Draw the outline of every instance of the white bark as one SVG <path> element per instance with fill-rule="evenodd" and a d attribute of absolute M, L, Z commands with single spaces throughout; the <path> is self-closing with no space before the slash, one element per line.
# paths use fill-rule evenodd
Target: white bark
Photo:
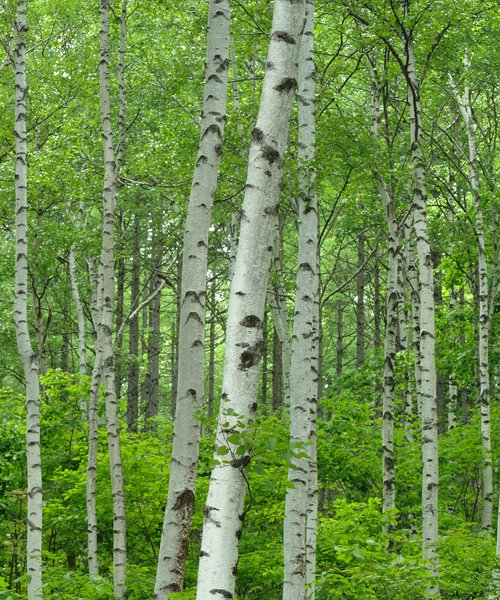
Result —
<path fill-rule="evenodd" d="M 26 380 L 26 441 L 27 463 L 27 549 L 28 600 L 42 600 L 42 589 L 42 481 L 40 435 L 40 392 L 38 362 L 32 348 L 28 325 L 28 225 L 27 214 L 28 150 L 26 126 L 27 95 L 28 91 L 26 77 L 26 37 L 28 26 L 26 15 L 27 7 L 27 0 L 18 0 L 15 24 L 16 37 L 14 54 L 15 64 L 15 182 L 16 212 L 15 221 L 16 241 L 15 262 L 14 317 L 18 351 L 22 361 Z"/>
<path fill-rule="evenodd" d="M 208 8 L 207 59 L 203 111 L 198 152 L 193 177 L 185 228 L 182 261 L 182 275 L 180 297 L 179 354 L 176 411 L 172 456 L 167 503 L 165 513 L 155 586 L 154 598 L 160 600 L 168 598 L 170 593 L 182 590 L 191 522 L 194 508 L 194 496 L 199 449 L 200 423 L 195 417 L 195 410 L 202 405 L 204 394 L 205 326 L 206 279 L 208 254 L 208 238 L 213 202 L 216 191 L 226 115 L 229 59 L 228 48 L 229 39 L 230 7 L 229 0 L 211 0 Z"/>
<path fill-rule="evenodd" d="M 398 281 L 399 259 L 399 240 L 396 216 L 395 201 L 391 190 L 375 165 L 373 173 L 384 209 L 388 230 L 388 264 L 386 310 L 386 328 L 384 346 L 383 401 L 382 410 L 382 478 L 383 482 L 382 497 L 383 501 L 382 508 L 384 513 L 395 509 L 394 433 L 395 362 L 397 333 L 399 322 L 399 285 Z M 372 135 L 374 142 L 378 143 L 378 132 L 380 120 L 380 84 L 377 79 L 376 70 L 371 58 L 369 64 L 372 81 Z"/>
<path fill-rule="evenodd" d="M 314 16 L 314 0 L 306 0 L 306 22 L 300 45 L 298 79 L 298 107 L 299 135 L 298 142 L 299 176 L 298 218 L 299 241 L 290 379 L 290 448 L 301 447 L 301 453 L 310 455 L 294 460 L 287 479 L 294 485 L 286 490 L 284 529 L 284 577 L 283 600 L 303 600 L 314 595 L 317 507 L 316 433 L 315 428 L 317 406 L 319 295 L 318 232 L 318 217 L 317 200 L 314 187 L 315 117 Z"/>
<path fill-rule="evenodd" d="M 450 373 L 448 380 L 448 430 L 455 428 L 457 424 L 458 391 L 455 373 Z M 451 290 L 450 297 L 450 310 L 452 311 L 455 309 L 457 302 L 456 296 L 454 290 Z"/>
<path fill-rule="evenodd" d="M 468 158 L 470 177 L 469 181 L 475 208 L 475 234 L 477 243 L 478 259 L 478 293 L 479 297 L 478 342 L 479 384 L 479 400 L 481 416 L 481 430 L 483 467 L 482 471 L 483 489 L 482 528 L 491 531 L 493 514 L 493 477 L 491 439 L 490 410 L 489 348 L 490 319 L 489 308 L 489 292 L 483 216 L 479 185 L 479 174 L 476 141 L 476 136 L 469 89 L 467 85 L 462 97 L 455 83 L 450 75 L 450 83 L 455 97 L 459 106 L 461 114 L 467 129 L 469 154 Z"/>
<path fill-rule="evenodd" d="M 500 597 L 500 567 L 498 566 L 500 563 L 500 497 L 499 501 L 497 517 L 497 524 L 496 547 L 496 551 L 495 555 L 496 561 L 496 565 L 493 571 L 492 580 L 492 584 L 490 593 L 488 596 L 488 600 L 498 600 Z"/>
<path fill-rule="evenodd" d="M 426 211 L 427 197 L 425 182 L 426 173 L 422 151 L 422 114 L 420 102 L 420 82 L 417 75 L 412 33 L 406 30 L 408 100 L 410 111 L 411 154 L 413 178 L 413 200 L 412 205 L 413 221 L 418 259 L 418 274 L 420 298 L 420 345 L 422 444 L 423 475 L 422 480 L 422 513 L 423 557 L 429 563 L 434 574 L 438 573 L 438 559 L 436 545 L 438 541 L 438 452 L 436 371 L 435 358 L 435 325 L 433 265 L 430 246 Z M 432 585 L 428 592 L 432 595 L 439 595 L 439 588 Z"/>
<path fill-rule="evenodd" d="M 102 288 L 100 321 L 98 326 L 97 351 L 102 351 L 102 376 L 104 383 L 106 406 L 106 419 L 113 505 L 113 575 L 115 600 L 123 600 L 126 596 L 126 519 L 124 486 L 121 456 L 118 409 L 114 377 L 114 355 L 112 339 L 114 296 L 114 229 L 116 193 L 116 175 L 111 116 L 109 80 L 109 7 L 108 0 L 100 0 L 101 29 L 100 33 L 99 94 L 104 163 L 102 245 L 101 261 L 102 273 L 101 282 Z"/>
<path fill-rule="evenodd" d="M 265 301 L 283 160 L 288 134 L 291 109 L 297 76 L 298 46 L 304 18 L 304 1 L 275 0 L 273 24 L 257 123 L 252 135 L 238 249 L 229 301 L 222 399 L 216 438 L 218 449 L 215 454 L 217 463 L 212 472 L 207 501 L 205 508 L 197 591 L 197 600 L 226 600 L 234 598 L 235 578 L 238 559 L 238 544 L 241 533 L 246 482 L 245 468 L 251 458 L 246 450 L 237 452 L 238 432 L 245 429 L 255 416 L 262 350 L 262 327 Z M 226 452 L 226 463 L 220 451 Z"/>

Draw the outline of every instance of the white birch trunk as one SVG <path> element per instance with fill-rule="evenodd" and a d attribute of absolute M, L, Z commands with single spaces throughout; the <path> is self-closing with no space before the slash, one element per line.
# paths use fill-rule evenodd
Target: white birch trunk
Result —
<path fill-rule="evenodd" d="M 208 10 L 207 53 L 203 110 L 198 151 L 187 212 L 182 259 L 182 275 L 180 296 L 179 353 L 175 424 L 167 503 L 165 511 L 154 595 L 155 600 L 165 600 L 173 592 L 182 591 L 190 528 L 194 506 L 194 496 L 199 449 L 200 423 L 195 417 L 195 410 L 202 405 L 204 396 L 205 326 L 206 281 L 208 253 L 208 236 L 214 197 L 216 192 L 226 113 L 229 59 L 228 48 L 229 40 L 230 6 L 229 0 L 211 0 Z"/>
<path fill-rule="evenodd" d="M 313 162 L 315 151 L 315 77 L 314 54 L 314 0 L 306 0 L 306 22 L 300 45 L 298 77 L 298 148 L 299 170 L 298 224 L 299 242 L 290 377 L 290 444 L 292 449 L 298 446 L 302 448 L 302 453 L 309 453 L 309 458 L 294 459 L 294 466 L 289 470 L 288 479 L 294 485 L 286 490 L 284 529 L 284 577 L 283 600 L 303 600 L 307 597 L 314 598 L 315 550 L 317 507 L 316 432 L 315 427 L 317 408 L 319 289 L 318 240 L 318 219 L 317 200 L 314 187 L 315 171 Z"/>
<path fill-rule="evenodd" d="M 97 345 L 102 353 L 102 376 L 104 383 L 106 406 L 106 419 L 111 482 L 113 503 L 113 568 L 114 594 L 116 600 L 123 600 L 126 596 L 126 519 L 124 486 L 121 456 L 118 408 L 114 377 L 114 352 L 112 340 L 114 296 L 114 238 L 116 191 L 116 174 L 111 115 L 109 80 L 109 0 L 100 0 L 101 29 L 100 34 L 99 92 L 104 164 L 102 246 L 101 262 L 102 272 L 101 314 L 98 329 Z"/>
<path fill-rule="evenodd" d="M 448 380 L 448 409 L 447 413 L 448 419 L 447 427 L 449 431 L 457 426 L 457 422 L 458 392 L 458 388 L 456 380 L 456 373 L 450 373 Z M 456 308 L 457 301 L 455 292 L 451 289 L 450 298 L 450 310 L 452 311 Z"/>
<path fill-rule="evenodd" d="M 487 600 L 498 600 L 500 597 L 500 567 L 498 566 L 500 563 L 500 497 L 499 501 L 497 517 L 497 524 L 496 547 L 496 551 L 495 555 L 496 561 L 496 566 L 493 571 L 492 582 L 492 588 Z"/>
<path fill-rule="evenodd" d="M 216 439 L 217 449 L 215 455 L 217 463 L 213 469 L 205 508 L 196 600 L 233 600 L 238 557 L 238 544 L 241 533 L 246 482 L 245 468 L 251 458 L 244 448 L 238 452 L 238 432 L 245 429 L 256 413 L 262 348 L 262 326 L 277 207 L 292 103 L 297 81 L 298 48 L 304 17 L 304 1 L 275 0 L 273 24 L 258 116 L 250 147 L 246 188 L 242 214 L 240 236 L 229 302 L 222 398 Z M 226 452 L 227 462 L 220 453 Z"/>
<path fill-rule="evenodd" d="M 425 168 L 422 150 L 422 114 L 420 102 L 420 82 L 417 75 L 412 33 L 407 30 L 406 35 L 408 99 L 410 110 L 411 155 L 413 178 L 413 200 L 412 205 L 413 221 L 418 259 L 418 275 L 420 298 L 420 347 L 422 440 L 422 459 L 423 465 L 422 488 L 422 515 L 423 557 L 430 565 L 433 573 L 437 575 L 438 569 L 438 559 L 436 545 L 438 541 L 438 452 L 436 371 L 435 358 L 435 324 L 433 267 L 426 214 L 427 196 L 425 184 Z M 432 586 L 428 591 L 430 595 L 439 596 L 439 587 Z"/>
<path fill-rule="evenodd" d="M 373 172 L 385 213 L 389 236 L 386 308 L 386 328 L 384 346 L 383 401 L 382 408 L 382 478 L 383 482 L 382 497 L 383 502 L 382 507 L 384 513 L 395 508 L 394 436 L 395 361 L 397 333 L 399 322 L 399 286 L 398 281 L 399 259 L 399 240 L 394 198 L 389 187 L 376 167 Z M 372 135 L 374 142 L 378 143 L 378 132 L 380 120 L 380 89 L 375 67 L 369 58 L 369 65 L 372 81 Z"/>
<path fill-rule="evenodd" d="M 27 0 L 18 0 L 15 24 L 16 37 L 14 54 L 15 64 L 15 149 L 16 156 L 15 167 L 15 222 L 16 240 L 15 263 L 14 318 L 18 351 L 22 361 L 26 380 L 26 441 L 27 463 L 27 548 L 28 600 L 42 600 L 42 484 L 40 433 L 40 392 L 38 362 L 31 343 L 28 325 L 28 223 L 27 215 L 28 149 L 26 126 L 27 96 L 28 90 L 26 78 L 26 37 L 28 26 L 26 15 L 27 7 Z"/>
<path fill-rule="evenodd" d="M 479 176 L 476 141 L 476 135 L 470 98 L 470 91 L 468 85 L 462 97 L 450 74 L 450 81 L 452 89 L 459 106 L 461 114 L 467 129 L 469 154 L 468 159 L 470 175 L 470 186 L 475 208 L 475 231 L 478 255 L 478 285 L 479 305 L 478 334 L 479 388 L 479 400 L 481 416 L 481 430 L 483 467 L 482 471 L 483 487 L 482 529 L 491 530 L 493 514 L 493 477 L 491 439 L 490 410 L 489 348 L 490 317 L 489 310 L 489 292 L 483 216 L 479 185 Z"/>

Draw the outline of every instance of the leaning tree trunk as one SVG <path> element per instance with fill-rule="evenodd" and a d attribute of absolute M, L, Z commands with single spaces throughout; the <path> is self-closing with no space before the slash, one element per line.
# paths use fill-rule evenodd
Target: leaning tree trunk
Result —
<path fill-rule="evenodd" d="M 216 190 L 226 115 L 229 58 L 228 51 L 230 15 L 230 0 L 211 0 L 208 9 L 207 60 L 202 121 L 197 159 L 193 175 L 184 235 L 178 341 L 179 355 L 174 434 L 167 503 L 165 510 L 154 595 L 155 600 L 164 600 L 173 592 L 182 591 L 190 528 L 194 506 L 194 495 L 199 447 L 200 423 L 195 414 L 204 399 L 205 311 L 207 280 L 208 238 L 213 202 Z"/>
<path fill-rule="evenodd" d="M 28 600 L 42 600 L 42 482 L 40 432 L 40 388 L 37 356 L 33 352 L 28 325 L 28 268 L 27 167 L 28 146 L 26 127 L 27 96 L 28 90 L 26 78 L 26 36 L 28 29 L 26 14 L 27 8 L 27 0 L 18 0 L 15 24 L 16 38 L 14 55 L 15 63 L 15 151 L 16 155 L 15 168 L 15 228 L 16 240 L 15 263 L 14 318 L 18 351 L 22 361 L 26 382 L 26 441 L 27 463 L 27 554 Z"/>
<path fill-rule="evenodd" d="M 112 130 L 109 81 L 109 0 L 100 0 L 101 29 L 100 34 L 100 61 L 99 66 L 101 131 L 102 129 L 104 166 L 102 244 L 101 263 L 102 273 L 100 282 L 101 286 L 101 310 L 97 341 L 98 351 L 102 351 L 102 376 L 104 383 L 106 406 L 106 419 L 113 505 L 113 538 L 114 594 L 116 600 L 123 600 L 126 596 L 126 519 L 124 486 L 121 454 L 118 409 L 114 376 L 114 350 L 112 340 L 114 297 L 114 244 L 116 185 L 116 172 Z"/>
<path fill-rule="evenodd" d="M 418 278 L 420 297 L 420 352 L 421 382 L 420 387 L 422 403 L 421 411 L 422 423 L 422 458 L 423 466 L 422 489 L 422 513 L 423 557 L 431 566 L 433 574 L 438 575 L 438 559 L 436 546 L 438 541 L 438 441 L 437 418 L 437 382 L 435 358 L 435 320 L 433 266 L 429 237 L 426 208 L 427 204 L 427 196 L 425 182 L 426 173 L 422 149 L 422 113 L 420 101 L 420 82 L 417 75 L 412 32 L 408 29 L 405 33 L 406 40 L 408 100 L 410 111 L 411 156 L 413 179 L 413 200 L 412 205 L 413 221 L 418 259 Z M 432 585 L 428 592 L 432 595 L 439 595 L 439 588 Z"/>
<path fill-rule="evenodd" d="M 235 580 L 238 558 L 238 544 L 244 517 L 244 499 L 247 482 L 245 469 L 250 460 L 249 452 L 242 443 L 242 434 L 255 417 L 262 351 L 262 330 L 268 275 L 271 258 L 284 155 L 288 136 L 291 107 L 297 82 L 298 47 L 304 18 L 304 1 L 275 0 L 273 22 L 258 117 L 250 147 L 247 178 L 241 223 L 241 230 L 229 300 L 222 398 L 217 430 L 216 464 L 213 469 L 205 508 L 196 600 L 225 600 L 234 598 Z"/>
<path fill-rule="evenodd" d="M 476 140 L 476 135 L 470 98 L 470 90 L 467 86 L 462 97 L 450 74 L 450 82 L 462 116 L 467 129 L 469 153 L 468 159 L 470 175 L 470 186 L 475 207 L 475 233 L 477 242 L 478 260 L 478 298 L 479 302 L 478 337 L 479 389 L 479 398 L 481 417 L 481 430 L 483 467 L 482 471 L 483 489 L 482 528 L 489 531 L 492 527 L 493 509 L 493 477 L 491 439 L 490 410 L 489 348 L 490 323 L 488 277 L 482 205 L 479 188 L 479 173 Z"/>
<path fill-rule="evenodd" d="M 305 600 L 307 595 L 314 597 L 314 589 L 317 511 L 316 433 L 315 428 L 317 406 L 319 292 L 318 235 L 318 206 L 314 187 L 315 115 L 314 16 L 314 0 L 306 0 L 306 23 L 300 42 L 298 78 L 298 149 L 299 171 L 298 224 L 299 243 L 296 282 L 296 294 L 292 341 L 292 356 L 290 378 L 290 448 L 302 448 L 302 458 L 295 458 L 287 478 L 294 485 L 286 490 L 284 529 L 284 575 L 283 600 Z"/>

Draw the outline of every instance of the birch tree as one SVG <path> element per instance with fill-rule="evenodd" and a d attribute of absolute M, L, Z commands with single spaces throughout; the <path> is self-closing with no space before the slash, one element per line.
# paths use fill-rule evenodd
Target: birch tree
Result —
<path fill-rule="evenodd" d="M 242 213 L 240 235 L 229 301 L 221 408 L 217 426 L 215 458 L 217 462 L 212 471 L 205 509 L 197 588 L 197 600 L 234 598 L 235 582 L 238 559 L 238 544 L 244 517 L 244 501 L 247 482 L 245 471 L 251 457 L 241 441 L 241 432 L 245 430 L 254 418 L 256 412 L 262 350 L 262 330 L 269 269 L 272 255 L 276 216 L 284 155 L 287 142 L 292 101 L 297 84 L 298 50 L 304 19 L 304 1 L 275 0 L 272 28 L 258 115 L 250 146 L 247 178 Z"/>
<path fill-rule="evenodd" d="M 384 349 L 383 395 L 382 414 L 382 484 L 383 512 L 392 511 L 395 507 L 394 434 L 395 357 L 398 321 L 399 297 L 398 272 L 399 268 L 399 240 L 395 201 L 393 191 L 384 178 L 376 165 L 373 172 L 384 209 L 388 230 L 388 263 L 386 309 L 386 327 Z M 381 115 L 380 96 L 382 88 L 376 68 L 375 59 L 368 55 L 369 68 L 372 84 L 372 135 L 375 146 L 375 159 L 378 160 L 377 145 L 379 141 L 379 128 Z M 387 116 L 387 109 L 383 112 Z"/>
<path fill-rule="evenodd" d="M 109 0 L 100 0 L 100 15 L 101 19 L 99 77 L 99 95 L 104 164 L 102 242 L 100 282 L 101 290 L 100 318 L 96 344 L 102 352 L 102 376 L 104 384 L 106 407 L 106 420 L 113 503 L 113 570 L 114 593 L 116 600 L 123 600 L 126 595 L 126 523 L 125 500 L 118 413 L 118 406 L 114 376 L 114 350 L 112 340 L 114 296 L 114 244 L 116 185 L 117 177 L 111 115 L 109 64 Z"/>
<path fill-rule="evenodd" d="M 300 44 L 298 78 L 298 147 L 299 169 L 298 224 L 299 240 L 296 294 L 292 341 L 292 358 L 290 376 L 290 448 L 305 448 L 294 461 L 287 477 L 293 486 L 287 488 L 286 495 L 284 529 L 284 577 L 283 600 L 301 600 L 314 597 L 316 521 L 317 517 L 316 433 L 315 429 L 318 386 L 319 287 L 318 235 L 319 229 L 317 200 L 314 187 L 315 119 L 314 0 L 307 0 L 306 5 L 306 21 Z"/>
<path fill-rule="evenodd" d="M 468 149 L 469 182 L 475 210 L 475 224 L 474 231 L 476 239 L 478 256 L 478 296 L 479 304 L 478 333 L 479 391 L 479 400 L 481 419 L 481 434 L 483 458 L 482 478 L 483 488 L 482 529 L 491 530 L 493 514 L 493 475 L 491 441 L 490 406 L 489 349 L 490 320 L 488 275 L 482 202 L 480 192 L 480 185 L 476 138 L 476 134 L 469 86 L 467 84 L 462 95 L 450 73 L 449 78 L 453 94 L 458 104 L 467 131 Z M 469 65 L 466 58 L 466 71 Z"/>
<path fill-rule="evenodd" d="M 207 282 L 208 236 L 214 198 L 216 191 L 226 115 L 229 60 L 229 40 L 230 6 L 229 0 L 210 0 L 208 11 L 207 54 L 203 108 L 198 151 L 192 182 L 185 227 L 181 268 L 180 311 L 178 338 L 178 373 L 174 435 L 168 493 L 159 553 L 154 598 L 160 600 L 168 599 L 170 592 L 183 591 L 184 567 L 188 549 L 189 533 L 194 507 L 194 494 L 199 447 L 200 425 L 195 413 L 202 404 L 204 396 L 205 324 L 205 311 Z"/>
<path fill-rule="evenodd" d="M 422 514 L 423 558 L 430 563 L 434 575 L 438 573 L 438 561 L 436 545 L 438 541 L 438 444 L 437 417 L 437 379 L 435 359 L 435 322 L 433 265 L 428 231 L 427 212 L 426 171 L 422 147 L 422 113 L 420 97 L 421 81 L 417 74 L 413 36 L 413 29 L 403 25 L 402 36 L 405 43 L 406 64 L 402 63 L 406 80 L 410 119 L 411 158 L 413 178 L 412 212 L 418 262 L 418 279 L 420 302 L 419 315 L 420 319 L 420 363 L 421 377 L 420 390 L 422 402 L 421 412 L 422 424 Z M 402 3 L 404 18 L 408 19 L 409 3 L 405 0 Z M 439 596 L 439 588 L 434 585 L 428 590 L 431 595 Z"/>
<path fill-rule="evenodd" d="M 28 325 L 28 200 L 27 194 L 28 184 L 27 99 L 28 90 L 26 74 L 26 37 L 28 29 L 27 13 L 27 0 L 18 0 L 15 22 L 15 40 L 14 57 L 15 79 L 15 109 L 14 122 L 15 146 L 15 246 L 14 318 L 18 351 L 22 361 L 26 383 L 26 442 L 27 464 L 27 551 L 28 600 L 41 600 L 43 596 L 42 589 L 42 478 L 40 432 L 40 390 L 38 360 L 32 347 Z"/>

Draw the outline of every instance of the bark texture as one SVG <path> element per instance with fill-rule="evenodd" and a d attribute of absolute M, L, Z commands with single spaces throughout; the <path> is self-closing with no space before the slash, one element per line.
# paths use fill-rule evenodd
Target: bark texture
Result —
<path fill-rule="evenodd" d="M 420 81 L 417 75 L 412 30 L 405 30 L 406 39 L 408 99 L 410 111 L 410 129 L 413 184 L 412 213 L 418 259 L 418 278 L 420 302 L 419 316 L 420 326 L 420 364 L 421 378 L 422 456 L 423 466 L 422 489 L 422 514 L 423 556 L 429 563 L 434 574 L 438 573 L 438 561 L 436 545 L 438 541 L 438 442 L 437 419 L 437 380 L 435 358 L 435 321 L 433 263 L 430 245 L 426 210 L 427 196 L 425 181 L 426 174 L 422 148 L 422 113 L 420 99 Z M 439 595 L 439 587 L 433 586 L 428 590 L 431 595 Z"/>
<path fill-rule="evenodd" d="M 200 423 L 195 417 L 195 411 L 202 403 L 204 396 L 205 312 L 207 281 L 208 237 L 214 198 L 216 191 L 226 116 L 229 58 L 229 46 L 230 0 L 210 0 L 208 10 L 207 55 L 203 109 L 199 145 L 186 218 L 182 259 L 182 275 L 180 293 L 179 354 L 174 435 L 167 502 L 162 533 L 154 595 L 155 600 L 166 600 L 171 592 L 182 591 L 190 528 L 194 506 L 194 494 L 199 447 Z"/>
<path fill-rule="evenodd" d="M 18 352 L 22 361 L 26 382 L 26 441 L 27 463 L 27 551 L 28 600 L 41 600 L 43 596 L 42 587 L 42 481 L 40 431 L 40 390 L 38 361 L 32 347 L 28 325 L 28 200 L 27 195 L 28 173 L 27 113 L 26 38 L 28 27 L 26 14 L 27 8 L 27 0 L 18 0 L 15 23 L 15 47 L 14 51 L 15 71 L 15 120 L 14 124 L 15 138 L 15 245 L 14 319 Z"/>
<path fill-rule="evenodd" d="M 306 0 L 306 22 L 300 45 L 298 79 L 298 119 L 299 123 L 298 142 L 299 174 L 298 218 L 299 241 L 290 380 L 291 397 L 290 404 L 290 444 L 292 449 L 301 447 L 303 457 L 294 459 L 294 466 L 289 470 L 288 479 L 294 485 L 286 490 L 284 530 L 284 577 L 283 600 L 303 600 L 314 597 L 314 583 L 316 556 L 317 492 L 316 447 L 316 433 L 318 358 L 319 318 L 318 209 L 314 186 L 315 172 L 313 161 L 315 152 L 315 77 L 314 54 L 314 0 Z"/>
<path fill-rule="evenodd" d="M 102 350 L 102 376 L 104 384 L 106 407 L 106 419 L 113 505 L 113 575 L 115 600 L 123 600 L 126 596 L 126 523 L 125 500 L 117 400 L 114 373 L 114 350 L 112 340 L 114 300 L 114 271 L 115 267 L 114 248 L 116 190 L 116 170 L 111 117 L 109 70 L 109 0 L 100 0 L 100 11 L 101 23 L 100 38 L 99 87 L 100 109 L 104 164 L 102 241 L 101 264 L 102 271 L 100 282 L 102 288 L 100 321 L 98 327 L 97 344 Z"/>
<path fill-rule="evenodd" d="M 476 134 L 470 97 L 470 90 L 467 85 L 462 96 L 459 91 L 453 79 L 450 74 L 450 83 L 467 130 L 468 144 L 469 182 L 475 209 L 475 232 L 478 256 L 478 354 L 479 376 L 479 401 L 481 416 L 481 431 L 483 462 L 482 474 L 483 488 L 482 529 L 491 530 L 493 515 L 493 475 L 491 441 L 490 408 L 489 348 L 490 321 L 489 300 L 489 290 L 483 215 L 479 184 L 480 184 L 477 151 Z"/>
<path fill-rule="evenodd" d="M 243 509 L 246 486 L 245 470 L 250 458 L 245 448 L 238 452 L 238 433 L 252 421 L 256 413 L 262 348 L 262 329 L 269 267 L 271 260 L 283 159 L 287 141 L 292 101 L 297 84 L 298 49 L 304 18 L 304 1 L 275 0 L 272 31 L 257 122 L 252 135 L 239 242 L 229 301 L 222 397 L 216 440 L 217 448 L 215 454 L 217 463 L 212 472 L 204 514 L 204 521 L 197 589 L 197 600 L 226 600 L 234 598 L 238 553 L 238 544 L 244 517 Z"/>

